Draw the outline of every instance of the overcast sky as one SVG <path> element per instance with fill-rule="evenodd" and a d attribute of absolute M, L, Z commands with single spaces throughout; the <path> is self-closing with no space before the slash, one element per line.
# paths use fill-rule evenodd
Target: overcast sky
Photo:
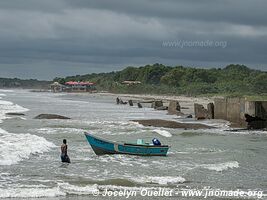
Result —
<path fill-rule="evenodd" d="M 0 0 L 0 77 L 9 77 L 51 79 L 57 76 L 61 76 L 118 70 L 130 65 L 137 66 L 148 64 L 159 63 L 173 66 L 178 65 L 201 67 L 222 67 L 231 63 L 240 63 L 256 69 L 267 70 L 267 0 L 134 0 L 130 1 L 122 0 Z"/>

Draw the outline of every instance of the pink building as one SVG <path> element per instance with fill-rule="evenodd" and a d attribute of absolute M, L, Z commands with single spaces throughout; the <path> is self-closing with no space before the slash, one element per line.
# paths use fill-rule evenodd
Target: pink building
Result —
<path fill-rule="evenodd" d="M 69 81 L 64 84 L 65 86 L 63 90 L 63 91 L 70 92 L 91 92 L 96 91 L 96 84 L 92 82 L 79 82 L 73 81 Z"/>

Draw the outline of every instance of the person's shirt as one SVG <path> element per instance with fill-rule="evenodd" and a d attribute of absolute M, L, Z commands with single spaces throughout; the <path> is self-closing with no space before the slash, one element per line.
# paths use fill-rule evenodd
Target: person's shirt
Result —
<path fill-rule="evenodd" d="M 63 154 L 67 154 L 67 145 L 66 144 L 62 144 L 61 147 L 61 153 Z"/>

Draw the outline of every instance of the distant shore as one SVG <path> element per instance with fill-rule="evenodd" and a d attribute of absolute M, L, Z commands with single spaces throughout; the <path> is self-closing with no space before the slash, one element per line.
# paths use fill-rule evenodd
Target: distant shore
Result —
<path fill-rule="evenodd" d="M 84 96 L 88 95 L 97 96 L 110 96 L 114 97 L 114 104 L 115 102 L 117 97 L 121 98 L 124 101 L 132 100 L 135 102 L 140 102 L 146 104 L 148 104 L 144 102 L 148 102 L 158 100 L 162 100 L 164 105 L 168 107 L 169 101 L 173 100 L 178 101 L 181 107 L 181 111 L 186 115 L 190 114 L 194 114 L 194 105 L 195 103 L 200 104 L 206 107 L 208 103 L 214 102 L 214 97 L 193 97 L 170 95 L 147 94 L 121 94 L 106 92 L 98 92 L 96 93 L 63 93 L 61 94 L 70 95 L 79 95 Z"/>

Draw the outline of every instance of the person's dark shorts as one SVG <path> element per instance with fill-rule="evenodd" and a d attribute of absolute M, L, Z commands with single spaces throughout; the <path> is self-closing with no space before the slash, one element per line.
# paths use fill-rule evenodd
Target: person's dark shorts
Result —
<path fill-rule="evenodd" d="M 70 159 L 68 155 L 64 154 L 61 154 L 61 161 L 64 162 L 70 163 Z"/>

